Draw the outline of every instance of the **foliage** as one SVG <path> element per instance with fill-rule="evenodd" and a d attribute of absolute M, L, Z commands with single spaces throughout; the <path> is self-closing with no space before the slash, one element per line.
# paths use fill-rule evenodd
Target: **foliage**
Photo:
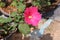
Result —
<path fill-rule="evenodd" d="M 40 6 L 38 5 L 42 6 L 45 5 L 50 5 L 50 1 L 48 0 L 37 0 L 32 2 L 34 6 L 35 5 Z"/>
<path fill-rule="evenodd" d="M 27 34 L 30 32 L 30 29 L 28 24 L 24 23 L 25 24 L 20 24 L 18 27 L 18 28 L 21 33 L 26 35 Z"/>
<path fill-rule="evenodd" d="M 0 7 L 4 7 L 5 5 L 5 3 L 1 2 L 0 3 Z"/>
<path fill-rule="evenodd" d="M 0 23 L 8 23 L 12 21 L 12 19 L 10 18 L 6 18 L 0 17 Z"/>
<path fill-rule="evenodd" d="M 24 11 L 25 7 L 24 3 L 23 5 L 23 0 L 17 1 L 18 0 L 14 0 L 11 4 L 10 6 L 14 6 L 17 7 L 18 13 L 20 13 Z"/>

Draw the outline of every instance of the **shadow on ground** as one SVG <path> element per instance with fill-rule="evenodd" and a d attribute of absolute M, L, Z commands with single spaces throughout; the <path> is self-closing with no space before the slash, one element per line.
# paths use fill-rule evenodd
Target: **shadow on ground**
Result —
<path fill-rule="evenodd" d="M 41 37 L 41 40 L 53 40 L 53 38 L 50 34 L 50 33 L 43 35 L 43 37 Z"/>

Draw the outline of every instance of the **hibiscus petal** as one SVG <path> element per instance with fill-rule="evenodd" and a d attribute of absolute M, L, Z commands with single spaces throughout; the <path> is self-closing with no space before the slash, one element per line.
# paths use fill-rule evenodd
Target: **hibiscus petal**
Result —
<path fill-rule="evenodd" d="M 39 13 L 37 8 L 35 7 L 29 7 L 28 9 L 27 7 L 24 13 L 24 19 L 26 23 L 32 25 L 33 26 L 37 26 L 39 21 L 41 20 L 41 14 Z M 30 15 L 31 18 L 29 18 Z"/>

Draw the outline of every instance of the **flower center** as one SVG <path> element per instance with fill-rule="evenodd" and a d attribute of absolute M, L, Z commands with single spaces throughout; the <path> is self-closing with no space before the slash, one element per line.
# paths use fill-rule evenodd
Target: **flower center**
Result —
<path fill-rule="evenodd" d="M 33 16 L 29 16 L 30 20 L 32 17 Z"/>

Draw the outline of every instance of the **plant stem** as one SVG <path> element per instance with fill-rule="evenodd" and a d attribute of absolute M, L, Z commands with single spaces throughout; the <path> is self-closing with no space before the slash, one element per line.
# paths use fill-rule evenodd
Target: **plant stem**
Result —
<path fill-rule="evenodd" d="M 24 40 L 24 36 L 25 37 L 23 33 L 22 35 L 22 40 Z"/>

